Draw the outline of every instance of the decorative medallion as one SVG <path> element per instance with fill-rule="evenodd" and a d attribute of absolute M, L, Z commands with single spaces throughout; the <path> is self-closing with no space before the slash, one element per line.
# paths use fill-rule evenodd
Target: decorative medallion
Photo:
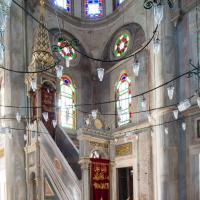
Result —
<path fill-rule="evenodd" d="M 63 57 L 66 59 L 69 58 L 69 60 L 74 60 L 77 56 L 76 52 L 75 51 L 68 43 L 68 41 L 63 39 L 64 38 L 59 38 L 58 45 L 57 43 L 58 47 L 58 50 L 59 52 L 62 56 Z"/>
<path fill-rule="evenodd" d="M 94 124 L 97 130 L 98 129 L 102 129 L 103 125 L 101 121 L 102 120 L 96 119 L 94 122 Z"/>
<path fill-rule="evenodd" d="M 58 172 L 62 171 L 62 166 L 60 162 L 56 157 L 54 160 L 54 165 L 56 169 Z"/>
<path fill-rule="evenodd" d="M 130 38 L 128 34 L 126 33 L 124 33 L 118 37 L 115 43 L 114 48 L 114 55 L 117 57 L 121 57 L 125 55 L 128 49 L 130 42 Z"/>

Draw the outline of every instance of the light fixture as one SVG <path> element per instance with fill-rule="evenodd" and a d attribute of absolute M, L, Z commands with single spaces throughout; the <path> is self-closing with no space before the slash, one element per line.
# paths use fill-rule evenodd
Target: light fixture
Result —
<path fill-rule="evenodd" d="M 147 113 L 147 117 L 150 124 L 152 120 L 152 117 L 150 113 Z"/>
<path fill-rule="evenodd" d="M 200 97 L 198 95 L 197 100 L 197 104 L 199 107 L 200 109 Z"/>
<path fill-rule="evenodd" d="M 5 10 L 5 6 L 0 5 L 0 32 L 3 37 L 3 35 L 6 27 L 7 15 L 7 14 Z"/>
<path fill-rule="evenodd" d="M 42 115 L 45 121 L 47 122 L 48 120 L 48 112 L 43 112 Z"/>
<path fill-rule="evenodd" d="M 91 110 L 93 111 L 91 113 L 94 120 L 97 118 L 97 112 L 99 111 L 95 110 Z"/>
<path fill-rule="evenodd" d="M 63 73 L 63 66 L 61 65 L 56 65 L 55 70 L 56 68 L 56 74 L 57 78 L 61 78 Z"/>
<path fill-rule="evenodd" d="M 88 117 L 85 121 L 86 125 L 89 126 L 90 122 L 89 118 Z"/>
<path fill-rule="evenodd" d="M 1 6 L 3 2 L 7 8 L 10 8 L 11 6 L 12 0 L 1 0 L 0 3 Z"/>
<path fill-rule="evenodd" d="M 143 111 L 146 110 L 146 100 L 144 96 L 143 97 L 141 102 L 141 106 Z"/>
<path fill-rule="evenodd" d="M 157 38 L 153 40 L 153 50 L 154 54 L 158 54 L 160 50 L 161 42 L 159 38 Z"/>
<path fill-rule="evenodd" d="M 182 128 L 185 132 L 186 128 L 186 123 L 184 122 L 182 122 Z"/>
<path fill-rule="evenodd" d="M 53 119 L 55 120 L 52 120 L 52 124 L 54 128 L 57 126 L 57 120 Z"/>
<path fill-rule="evenodd" d="M 34 93 L 36 91 L 37 87 L 37 82 L 36 78 L 32 78 L 31 81 L 31 87 Z"/>
<path fill-rule="evenodd" d="M 174 91 L 175 87 L 173 86 L 171 86 L 167 88 L 167 91 L 169 99 L 172 100 L 173 99 Z"/>
<path fill-rule="evenodd" d="M 136 77 L 139 75 L 140 63 L 138 59 L 137 58 L 136 56 L 133 64 L 133 72 Z"/>
<path fill-rule="evenodd" d="M 178 110 L 174 110 L 173 113 L 175 119 L 178 119 L 178 115 L 179 111 Z"/>
<path fill-rule="evenodd" d="M 24 133 L 24 141 L 27 141 L 27 137 L 28 138 L 26 133 L 25 135 Z"/>
<path fill-rule="evenodd" d="M 19 112 L 17 112 L 16 115 L 16 119 L 19 124 L 21 120 L 21 116 Z"/>
<path fill-rule="evenodd" d="M 104 77 L 104 69 L 102 68 L 97 68 L 97 72 L 99 80 L 102 82 Z"/>
<path fill-rule="evenodd" d="M 164 131 L 167 136 L 169 132 L 168 127 L 165 127 L 164 130 Z"/>
<path fill-rule="evenodd" d="M 70 61 L 69 57 L 66 57 L 66 67 L 69 68 L 70 66 Z"/>
<path fill-rule="evenodd" d="M 62 104 L 62 102 L 60 98 L 58 100 L 58 107 L 60 108 Z"/>
<path fill-rule="evenodd" d="M 197 101 L 197 104 L 200 109 L 200 90 L 198 89 L 195 94 L 197 96 L 197 100 L 196 98 Z"/>
<path fill-rule="evenodd" d="M 155 23 L 159 25 L 161 22 L 163 18 L 163 11 L 164 13 L 163 9 L 163 5 L 161 4 L 156 4 L 158 5 L 155 4 L 153 8 L 154 10 L 154 19 Z"/>
<path fill-rule="evenodd" d="M 9 10 L 11 6 L 12 0 L 1 0 L 0 3 L 0 31 L 3 36 L 4 30 L 5 32 L 6 23 L 8 16 Z"/>
<path fill-rule="evenodd" d="M 182 112 L 186 110 L 190 107 L 191 107 L 191 103 L 189 99 L 185 99 L 185 100 L 179 103 L 178 108 L 179 112 Z"/>
<path fill-rule="evenodd" d="M 3 65 L 4 63 L 4 53 L 5 49 L 3 44 L 0 43 L 0 65 Z"/>

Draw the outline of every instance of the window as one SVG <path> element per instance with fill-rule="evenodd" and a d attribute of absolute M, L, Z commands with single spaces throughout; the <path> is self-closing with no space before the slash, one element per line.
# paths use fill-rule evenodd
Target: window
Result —
<path fill-rule="evenodd" d="M 117 9 L 120 5 L 120 4 L 124 2 L 126 0 L 116 0 L 115 3 L 116 1 L 115 6 Z"/>
<path fill-rule="evenodd" d="M 122 73 L 119 79 L 119 80 L 116 85 L 116 97 L 117 103 L 116 101 L 117 117 L 117 122 L 118 126 L 121 126 L 126 124 L 130 122 L 132 117 L 131 108 L 131 90 L 130 92 L 131 81 L 128 76 L 127 73 Z"/>
<path fill-rule="evenodd" d="M 59 38 L 58 45 L 57 43 L 59 53 L 66 59 L 69 58 L 69 60 L 72 60 L 76 58 L 77 56 L 76 52 L 75 52 L 74 48 L 73 48 L 67 44 L 68 42 L 69 41 L 62 39 L 64 38 Z"/>
<path fill-rule="evenodd" d="M 55 0 L 54 2 L 56 6 L 57 6 L 63 9 L 68 13 L 71 13 L 71 9 L 72 11 L 71 6 L 71 0 Z"/>
<path fill-rule="evenodd" d="M 84 15 L 87 17 L 92 17 L 90 18 L 97 17 L 102 17 L 103 15 L 103 0 L 84 0 Z"/>
<path fill-rule="evenodd" d="M 130 41 L 130 37 L 129 34 L 125 33 L 124 33 L 120 35 L 117 39 L 114 45 L 114 56 L 117 57 L 121 57 L 125 55 L 128 49 Z"/>
<path fill-rule="evenodd" d="M 75 104 L 75 89 L 72 82 L 70 78 L 66 76 L 63 76 L 61 79 L 60 83 L 61 95 L 61 100 L 60 104 L 61 104 L 60 118 L 61 124 L 62 126 L 67 128 L 74 129 L 76 125 L 76 111 L 74 106 Z"/>

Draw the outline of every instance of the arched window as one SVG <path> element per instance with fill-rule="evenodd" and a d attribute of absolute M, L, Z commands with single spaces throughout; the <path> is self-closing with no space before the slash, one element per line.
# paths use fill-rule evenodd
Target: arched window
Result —
<path fill-rule="evenodd" d="M 73 0 L 55 0 L 54 3 L 54 4 L 60 8 L 65 10 L 67 13 L 71 14 L 72 10 L 72 5 L 71 1 Z"/>
<path fill-rule="evenodd" d="M 122 3 L 126 0 L 115 0 L 114 3 L 114 7 L 115 9 L 119 7 L 121 3 Z"/>
<path fill-rule="evenodd" d="M 61 108 L 60 115 L 60 121 L 62 126 L 66 128 L 75 129 L 76 127 L 76 117 L 75 102 L 76 95 L 75 92 L 75 87 L 74 87 L 71 79 L 67 76 L 63 76 L 61 79 L 60 84 L 61 96 L 61 100 L 60 104 Z"/>
<path fill-rule="evenodd" d="M 93 18 L 98 17 L 102 17 L 103 15 L 103 1 L 105 0 L 84 0 L 84 13 L 85 17 Z"/>
<path fill-rule="evenodd" d="M 119 79 L 116 85 L 116 97 L 117 103 L 116 101 L 117 117 L 117 125 L 120 126 L 124 125 L 130 122 L 132 117 L 131 108 L 131 92 L 130 88 L 131 86 L 131 82 L 130 78 L 129 78 L 127 73 L 122 73 L 124 74 L 121 74 Z"/>

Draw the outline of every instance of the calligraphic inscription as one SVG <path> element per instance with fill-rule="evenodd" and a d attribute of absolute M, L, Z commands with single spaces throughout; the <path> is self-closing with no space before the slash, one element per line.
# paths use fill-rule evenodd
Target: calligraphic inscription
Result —
<path fill-rule="evenodd" d="M 115 152 L 116 156 L 124 156 L 132 154 L 132 143 L 131 142 L 129 143 L 118 145 L 115 147 Z"/>
<path fill-rule="evenodd" d="M 109 200 L 110 192 L 110 188 L 109 171 L 109 160 L 99 159 L 91 159 L 91 178 L 92 192 L 93 200 L 98 199 L 105 200 Z"/>
<path fill-rule="evenodd" d="M 0 149 L 0 158 L 3 157 L 4 157 L 4 149 Z"/>
<path fill-rule="evenodd" d="M 60 159 L 54 158 L 54 165 L 58 172 L 61 172 L 62 170 L 62 166 L 59 160 Z"/>
<path fill-rule="evenodd" d="M 108 144 L 106 143 L 99 143 L 91 141 L 90 140 L 90 145 L 97 147 L 108 148 Z"/>

